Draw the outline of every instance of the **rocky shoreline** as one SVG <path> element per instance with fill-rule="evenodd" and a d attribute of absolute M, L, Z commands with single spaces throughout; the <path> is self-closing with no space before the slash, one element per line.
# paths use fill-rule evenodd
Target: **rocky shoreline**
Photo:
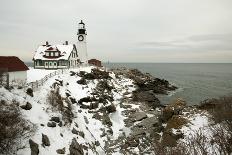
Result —
<path fill-rule="evenodd" d="M 218 106 L 208 101 L 198 106 L 188 106 L 186 102 L 181 99 L 177 99 L 169 103 L 162 105 L 157 97 L 158 94 L 166 94 L 177 89 L 177 87 L 170 84 L 168 81 L 154 77 L 147 73 L 143 73 L 136 69 L 121 68 L 108 70 L 92 67 L 84 70 L 70 70 L 69 74 L 59 75 L 48 81 L 47 85 L 37 92 L 33 92 L 29 87 L 26 91 L 13 89 L 9 91 L 4 89 L 0 94 L 3 98 L 5 103 L 10 102 L 13 97 L 26 121 L 27 120 L 38 127 L 35 133 L 30 137 L 26 143 L 30 149 L 31 153 L 36 155 L 40 152 L 47 154 L 49 151 L 54 153 L 75 155 L 94 154 L 165 154 L 164 149 L 169 148 L 169 149 L 178 147 L 181 141 L 185 141 L 191 129 L 191 125 L 196 118 L 207 125 L 210 114 L 207 110 Z M 200 123 L 196 122 L 196 126 Z"/>

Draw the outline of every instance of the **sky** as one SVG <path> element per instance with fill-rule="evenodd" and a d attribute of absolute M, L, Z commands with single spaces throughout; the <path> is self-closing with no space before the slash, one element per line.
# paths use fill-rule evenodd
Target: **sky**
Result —
<path fill-rule="evenodd" d="M 33 56 L 38 46 L 44 44 L 47 40 L 51 44 L 63 44 L 66 40 L 70 43 L 77 44 L 77 32 L 78 24 L 81 19 L 85 22 L 87 30 L 87 45 L 89 58 L 96 58 L 103 61 L 118 62 L 133 62 L 176 63 L 232 63 L 232 0 L 93 0 L 0 0 L 0 55 L 5 56 L 9 56 L 13 55 L 17 56 L 26 62 L 32 61 Z"/>

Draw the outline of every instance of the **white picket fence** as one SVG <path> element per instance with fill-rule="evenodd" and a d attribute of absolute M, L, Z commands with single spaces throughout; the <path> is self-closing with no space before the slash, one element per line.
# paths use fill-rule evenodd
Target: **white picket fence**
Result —
<path fill-rule="evenodd" d="M 34 81 L 36 82 L 31 82 L 27 84 L 27 88 L 28 87 L 32 88 L 33 91 L 35 91 L 41 86 L 43 86 L 46 81 L 52 77 L 56 76 L 57 75 L 63 74 L 69 72 L 69 70 L 67 69 L 61 69 L 57 70 L 47 75 L 41 79 L 39 80 Z"/>

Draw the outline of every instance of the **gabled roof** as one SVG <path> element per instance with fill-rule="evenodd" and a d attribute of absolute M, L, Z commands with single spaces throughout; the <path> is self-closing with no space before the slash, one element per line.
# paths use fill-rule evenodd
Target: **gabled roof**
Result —
<path fill-rule="evenodd" d="M 15 71 L 25 71 L 30 69 L 25 65 L 23 61 L 21 61 L 18 57 L 14 56 L 0 56 L 0 69 L 6 69 L 10 72 Z"/>
<path fill-rule="evenodd" d="M 71 44 L 68 45 L 48 45 L 50 46 L 42 45 L 37 48 L 39 49 L 37 49 L 33 59 L 36 60 L 36 59 L 45 60 L 59 60 L 63 59 L 66 60 L 68 59 L 70 55 L 74 48 L 76 51 L 75 45 Z M 60 57 L 53 59 L 48 58 L 44 57 L 45 53 L 45 51 L 53 50 L 54 49 L 55 49 L 59 51 L 60 51 L 61 57 Z"/>

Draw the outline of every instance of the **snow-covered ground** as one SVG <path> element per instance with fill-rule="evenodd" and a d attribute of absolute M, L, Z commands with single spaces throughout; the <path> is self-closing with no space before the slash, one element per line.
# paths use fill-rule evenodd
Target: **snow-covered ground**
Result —
<path fill-rule="evenodd" d="M 27 72 L 27 83 L 34 82 L 34 81 L 42 79 L 42 78 L 51 73 L 55 71 L 56 70 L 52 70 L 38 69 L 34 69 L 33 67 L 29 67 L 29 70 Z"/>
<path fill-rule="evenodd" d="M 26 104 L 27 101 L 32 104 L 32 110 L 22 110 L 24 118 L 36 125 L 36 131 L 31 139 L 39 145 L 39 150 L 41 155 L 49 154 L 51 155 L 56 154 L 56 149 L 61 149 L 65 147 L 65 154 L 69 154 L 69 147 L 71 143 L 73 138 L 77 137 L 77 142 L 86 146 L 88 146 L 88 150 L 85 150 L 89 155 L 94 154 L 105 154 L 104 150 L 105 142 L 107 142 L 107 136 L 101 138 L 102 130 L 108 131 L 108 129 L 102 122 L 96 119 L 92 118 L 94 114 L 89 113 L 88 109 L 83 109 L 77 104 L 73 104 L 72 107 L 74 113 L 74 117 L 73 122 L 69 125 L 61 127 L 57 126 L 53 128 L 46 126 L 52 116 L 62 117 L 60 113 L 56 111 L 53 111 L 51 106 L 47 102 L 47 96 L 51 89 L 52 84 L 58 79 L 63 81 L 63 85 L 60 89 L 60 93 L 63 98 L 66 98 L 66 92 L 67 92 L 78 101 L 80 99 L 84 97 L 90 96 L 96 86 L 97 82 L 96 80 L 91 81 L 85 86 L 77 84 L 77 80 L 82 78 L 77 76 L 72 76 L 71 77 L 69 73 L 57 75 L 51 78 L 42 86 L 34 93 L 34 97 L 27 95 L 23 90 L 15 89 L 11 90 L 10 92 L 4 88 L 0 88 L 0 95 L 2 99 L 11 102 L 13 99 L 17 101 L 22 105 Z M 115 100 L 114 103 L 116 106 L 117 111 L 109 116 L 111 120 L 113 133 L 111 139 L 116 139 L 123 131 L 128 133 L 129 129 L 125 127 L 122 114 L 121 115 L 122 110 L 118 104 L 121 97 L 124 92 L 131 92 L 136 88 L 132 87 L 128 87 L 128 85 L 133 85 L 132 80 L 128 79 L 124 79 L 123 83 L 119 82 L 115 77 L 114 74 L 109 74 L 112 78 L 110 82 L 114 85 L 117 90 L 113 95 Z M 54 70 L 43 70 L 30 68 L 28 72 L 28 82 L 39 80 Z M 24 141 L 26 148 L 22 149 L 17 152 L 18 155 L 27 155 L 31 154 L 30 149 L 28 142 L 28 138 Z M 47 135 L 50 141 L 51 146 L 47 147 L 42 147 L 42 134 Z M 93 67 L 84 67 L 76 69 L 70 69 L 75 72 L 82 71 L 90 72 Z M 73 128 L 84 133 L 84 137 L 72 133 Z M 96 147 L 95 153 L 89 146 Z M 99 140 L 100 146 L 96 146 L 95 142 Z M 87 117 L 88 122 L 89 123 L 85 122 Z"/>
<path fill-rule="evenodd" d="M 10 102 L 14 100 L 20 103 L 20 106 L 24 105 L 28 102 L 32 104 L 32 109 L 26 110 L 20 109 L 24 118 L 36 126 L 35 133 L 30 138 L 39 145 L 39 150 L 41 155 L 47 155 L 45 154 L 55 155 L 57 149 L 65 148 L 65 154 L 69 154 L 69 148 L 73 138 L 76 138 L 77 142 L 82 145 L 88 147 L 83 151 L 91 155 L 99 154 L 101 155 L 108 154 L 105 149 L 110 149 L 104 147 L 113 147 L 107 143 L 116 142 L 115 147 L 120 137 L 127 137 L 132 131 L 131 127 L 126 127 L 124 121 L 127 117 L 123 113 L 125 109 L 121 106 L 122 98 L 126 97 L 129 98 L 136 87 L 131 79 L 125 77 L 121 78 L 116 77 L 114 73 L 110 72 L 109 76 L 112 78 L 107 79 L 108 85 L 115 87 L 111 92 L 114 100 L 104 105 L 100 102 L 98 108 L 94 109 L 82 108 L 80 104 L 71 104 L 71 108 L 74 115 L 72 123 L 60 126 L 57 125 L 53 128 L 47 126 L 47 124 L 53 116 L 56 116 L 62 118 L 61 112 L 54 110 L 52 106 L 48 102 L 48 96 L 52 89 L 54 91 L 54 83 L 58 81 L 62 81 L 62 85 L 59 86 L 59 93 L 64 103 L 68 98 L 67 93 L 77 101 L 88 96 L 94 96 L 93 93 L 95 90 L 97 85 L 101 80 L 97 79 L 91 80 L 87 80 L 87 85 L 81 85 L 76 82 L 82 78 L 77 74 L 70 76 L 70 71 L 77 73 L 77 72 L 84 71 L 90 73 L 94 67 L 83 67 L 75 69 L 71 69 L 63 74 L 56 75 L 52 77 L 42 86 L 34 92 L 34 98 L 25 93 L 25 89 L 13 89 L 9 91 L 4 88 L 0 88 L 0 99 Z M 209 120 L 206 114 L 196 113 L 186 118 L 189 122 L 180 129 L 186 138 L 190 137 L 199 130 L 203 130 L 207 134 L 209 124 Z M 102 120 L 93 118 L 94 114 L 98 114 L 99 116 L 104 117 L 103 113 L 101 112 L 100 108 L 111 104 L 115 105 L 116 111 L 107 115 L 112 123 L 111 128 L 105 124 L 104 125 Z M 41 79 L 55 70 L 43 70 L 30 68 L 27 73 L 28 79 L 27 83 Z M 18 155 L 31 155 L 31 150 L 28 142 L 29 138 L 22 140 L 22 144 L 26 146 L 26 147 L 17 151 Z M 49 146 L 42 146 L 42 134 L 48 135 L 51 145 Z M 136 104 L 124 103 L 124 105 L 129 105 L 131 106 L 130 110 L 140 109 L 141 112 L 140 105 Z M 120 148 L 114 147 L 110 153 L 111 154 L 120 154 Z M 138 147 L 134 147 L 132 153 L 140 154 Z M 79 132 L 83 132 L 84 136 L 79 134 L 75 134 L 71 131 L 74 129 Z M 147 113 L 148 118 L 152 117 L 155 115 Z M 86 105 L 90 105 L 90 102 L 82 102 Z M 133 123 L 138 125 L 141 121 Z M 187 139 L 182 139 L 183 143 Z M 95 144 L 99 141 L 99 145 Z"/>

